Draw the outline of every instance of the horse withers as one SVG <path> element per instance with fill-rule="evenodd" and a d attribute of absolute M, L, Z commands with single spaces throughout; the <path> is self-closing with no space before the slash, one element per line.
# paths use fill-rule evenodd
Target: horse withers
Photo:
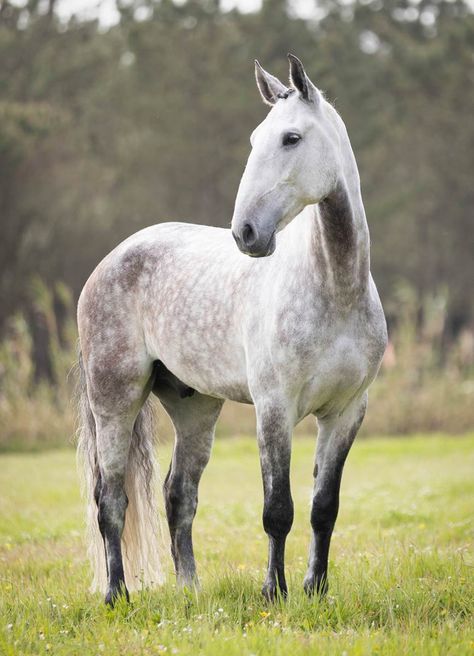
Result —
<path fill-rule="evenodd" d="M 154 499 L 154 434 L 149 419 L 149 394 L 156 394 L 173 422 L 176 434 L 172 462 L 163 487 L 176 575 L 180 585 L 191 586 L 197 583 L 192 537 L 199 481 L 210 456 L 216 422 L 225 399 L 254 404 L 264 492 L 263 525 L 269 539 L 268 569 L 262 592 L 270 600 L 287 592 L 284 569 L 285 542 L 294 518 L 289 476 L 292 432 L 298 422 L 313 413 L 319 424 L 311 517 L 312 535 L 304 587 L 308 594 L 326 592 L 329 545 L 338 510 L 340 483 L 346 457 L 365 414 L 368 388 L 377 373 L 386 344 L 386 324 L 379 297 L 370 273 L 369 238 L 357 166 L 343 120 L 309 79 L 299 59 L 289 54 L 290 82 L 289 88 L 256 63 L 257 87 L 271 110 L 251 136 L 252 149 L 237 194 L 231 230 L 180 223 L 164 223 L 143 229 L 120 244 L 98 265 L 83 289 L 78 308 L 82 380 L 82 428 L 79 446 L 86 465 L 91 553 L 95 570 L 94 587 L 105 591 L 107 604 L 129 590 L 158 583 L 163 579 L 156 541 L 158 519 Z"/>

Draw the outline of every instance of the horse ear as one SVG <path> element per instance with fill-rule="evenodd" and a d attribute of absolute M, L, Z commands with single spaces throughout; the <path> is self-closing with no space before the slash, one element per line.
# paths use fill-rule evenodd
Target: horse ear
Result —
<path fill-rule="evenodd" d="M 308 77 L 304 69 L 302 62 L 295 55 L 288 53 L 289 66 L 290 66 L 289 76 L 291 85 L 298 91 L 302 99 L 309 101 L 315 101 L 319 100 L 319 91 L 314 85 Z"/>
<path fill-rule="evenodd" d="M 272 106 L 277 102 L 279 95 L 287 93 L 287 89 L 279 79 L 265 71 L 257 60 L 255 60 L 255 74 L 257 85 L 263 100 L 267 104 Z"/>

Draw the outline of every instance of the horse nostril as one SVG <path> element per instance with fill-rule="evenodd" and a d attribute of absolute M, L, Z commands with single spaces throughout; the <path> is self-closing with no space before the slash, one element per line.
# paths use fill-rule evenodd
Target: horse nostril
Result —
<path fill-rule="evenodd" d="M 241 241 L 237 234 L 232 231 L 232 235 L 236 243 L 239 248 L 241 247 Z"/>
<path fill-rule="evenodd" d="M 247 246 L 252 246 L 256 242 L 257 238 L 257 234 L 256 232 L 250 223 L 245 223 L 242 230 L 242 239 L 243 243 Z"/>

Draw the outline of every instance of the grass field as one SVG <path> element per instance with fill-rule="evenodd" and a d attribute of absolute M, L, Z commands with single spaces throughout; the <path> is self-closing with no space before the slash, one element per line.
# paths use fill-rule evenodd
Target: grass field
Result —
<path fill-rule="evenodd" d="M 330 591 L 326 601 L 308 600 L 301 591 L 309 533 L 309 502 L 314 443 L 312 439 L 295 439 L 292 466 L 292 482 L 296 513 L 286 555 L 290 592 L 287 602 L 268 606 L 260 596 L 266 557 L 266 539 L 261 524 L 262 495 L 256 446 L 252 439 L 217 440 L 212 459 L 201 484 L 200 505 L 195 524 L 195 544 L 202 587 L 200 594 L 176 592 L 169 557 L 164 560 L 169 582 L 160 590 L 133 595 L 131 605 L 120 604 L 112 611 L 105 608 L 99 596 L 88 593 L 89 574 L 82 542 L 82 512 L 72 451 L 0 456 L 0 654 L 114 654 L 211 654 L 216 656 L 262 654 L 345 654 L 349 655 L 376 654 L 474 654 L 474 553 L 474 437 L 434 437 L 361 441 L 353 447 L 344 475 L 340 513 L 331 551 Z M 164 470 L 170 455 L 169 444 L 159 448 Z"/>

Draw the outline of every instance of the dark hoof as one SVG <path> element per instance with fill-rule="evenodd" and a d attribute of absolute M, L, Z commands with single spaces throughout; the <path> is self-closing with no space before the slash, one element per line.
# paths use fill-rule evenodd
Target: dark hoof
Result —
<path fill-rule="evenodd" d="M 322 598 L 327 594 L 328 590 L 328 582 L 326 577 L 321 577 L 319 580 L 314 577 L 306 577 L 304 580 L 303 585 L 305 593 L 310 597 L 316 595 Z"/>
<path fill-rule="evenodd" d="M 128 604 L 130 600 L 129 595 L 127 588 L 122 584 L 120 587 L 108 590 L 105 597 L 105 604 L 111 608 L 113 608 L 118 600 L 123 596 Z"/>
<path fill-rule="evenodd" d="M 268 602 L 273 603 L 278 600 L 279 597 L 286 599 L 288 595 L 288 591 L 286 586 L 279 588 L 277 584 L 273 582 L 269 583 L 265 582 L 262 588 L 262 594 Z"/>

